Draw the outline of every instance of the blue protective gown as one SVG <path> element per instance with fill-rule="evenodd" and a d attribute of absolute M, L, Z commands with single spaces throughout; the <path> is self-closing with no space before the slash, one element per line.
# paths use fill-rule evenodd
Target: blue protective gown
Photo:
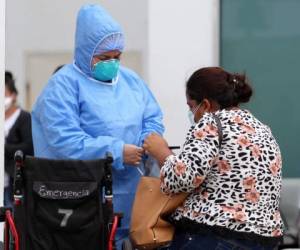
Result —
<path fill-rule="evenodd" d="M 129 226 L 131 208 L 140 174 L 135 166 L 123 165 L 123 144 L 133 144 L 141 147 L 144 138 L 151 132 L 162 134 L 164 130 L 162 123 L 162 113 L 154 97 L 144 82 L 131 70 L 121 67 L 113 85 L 108 85 L 91 78 L 91 62 L 94 50 L 99 42 L 108 35 L 121 31 L 120 27 L 100 6 L 88 5 L 80 10 L 77 21 L 74 63 L 65 66 L 52 76 L 48 83 L 35 104 L 32 113 L 32 128 L 35 156 L 57 159 L 71 158 L 76 159 L 94 159 L 104 157 L 106 152 L 111 152 L 114 158 L 113 175 L 114 211 L 123 212 L 125 217 L 122 221 L 122 227 L 119 233 L 128 234 L 126 230 Z"/>

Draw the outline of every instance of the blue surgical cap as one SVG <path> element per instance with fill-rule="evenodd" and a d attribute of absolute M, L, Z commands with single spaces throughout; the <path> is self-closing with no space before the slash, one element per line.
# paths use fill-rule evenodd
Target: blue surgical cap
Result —
<path fill-rule="evenodd" d="M 113 33 L 104 38 L 97 46 L 94 52 L 94 56 L 96 55 L 100 55 L 106 52 L 114 50 L 117 50 L 121 52 L 124 50 L 124 37 L 123 33 Z"/>

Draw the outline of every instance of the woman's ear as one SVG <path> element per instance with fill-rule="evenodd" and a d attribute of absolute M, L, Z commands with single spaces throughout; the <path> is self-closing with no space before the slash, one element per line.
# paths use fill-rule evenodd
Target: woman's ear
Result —
<path fill-rule="evenodd" d="M 203 113 L 207 112 L 211 112 L 212 106 L 211 102 L 207 99 L 205 97 L 202 102 L 202 106 L 201 104 L 203 112 Z"/>
<path fill-rule="evenodd" d="M 206 112 L 215 112 L 220 109 L 220 105 L 215 101 L 214 100 L 204 99 L 202 103 L 203 105 L 203 111 Z"/>
<path fill-rule="evenodd" d="M 201 106 L 199 108 L 194 115 L 195 118 L 194 119 L 197 123 L 200 120 L 204 113 L 209 112 L 210 112 L 212 107 L 211 105 L 212 105 L 210 101 L 209 100 L 205 98 L 206 99 L 203 99 L 199 105 Z"/>

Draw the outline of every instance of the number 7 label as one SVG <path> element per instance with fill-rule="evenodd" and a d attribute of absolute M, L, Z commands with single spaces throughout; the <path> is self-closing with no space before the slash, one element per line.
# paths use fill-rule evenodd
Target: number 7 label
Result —
<path fill-rule="evenodd" d="M 71 209 L 58 209 L 58 213 L 60 214 L 64 214 L 64 216 L 61 222 L 60 226 L 62 227 L 66 227 L 69 217 L 73 214 L 73 210 Z"/>

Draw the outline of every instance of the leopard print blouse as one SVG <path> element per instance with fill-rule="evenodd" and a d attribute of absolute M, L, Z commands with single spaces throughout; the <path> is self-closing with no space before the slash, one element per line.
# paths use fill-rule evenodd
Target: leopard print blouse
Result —
<path fill-rule="evenodd" d="M 178 155 L 172 155 L 167 158 L 161 170 L 161 188 L 164 193 L 190 192 L 190 194 L 184 204 L 176 210 L 171 219 L 177 221 L 188 219 L 209 226 L 216 226 L 239 232 L 252 233 L 260 236 L 277 237 L 282 235 L 283 224 L 279 212 L 279 202 L 281 186 L 281 168 L 282 164 L 280 150 L 269 128 L 254 117 L 249 111 L 239 109 L 237 110 L 222 110 L 215 113 L 219 118 L 222 125 L 223 139 L 219 149 L 218 129 L 216 121 L 211 113 L 206 113 L 195 126 L 191 127 L 186 137 L 186 141 Z"/>

